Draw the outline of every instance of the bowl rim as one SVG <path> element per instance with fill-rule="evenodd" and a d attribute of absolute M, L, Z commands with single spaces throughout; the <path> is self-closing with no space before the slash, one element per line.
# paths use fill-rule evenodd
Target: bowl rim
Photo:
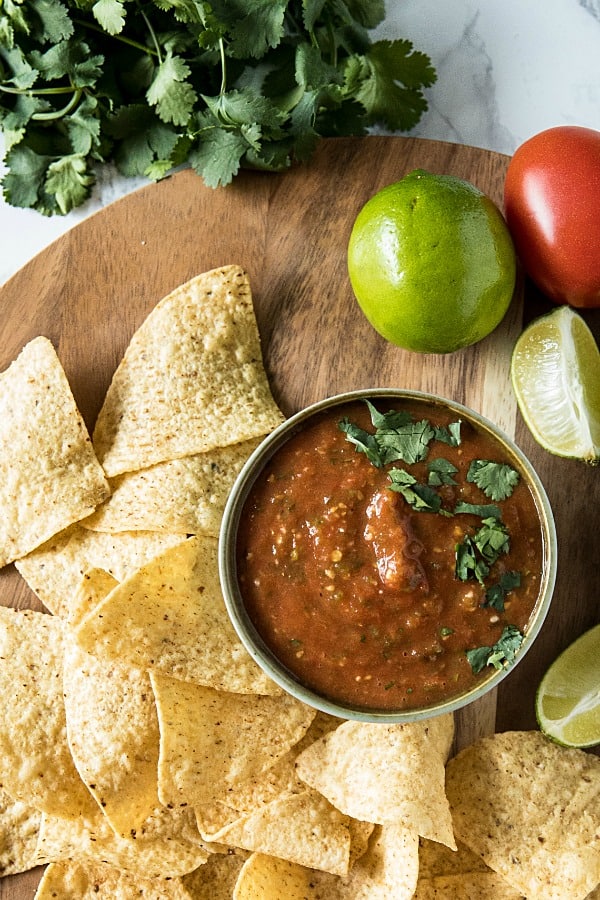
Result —
<path fill-rule="evenodd" d="M 229 618 L 240 640 L 255 663 L 284 691 L 312 708 L 343 719 L 365 722 L 387 724 L 412 722 L 456 711 L 474 702 L 495 688 L 514 670 L 532 646 L 546 618 L 555 586 L 557 567 L 557 536 L 553 513 L 544 485 L 529 459 L 512 438 L 493 422 L 475 410 L 441 395 L 419 390 L 386 387 L 382 388 L 362 388 L 332 395 L 312 403 L 290 416 L 265 437 L 253 451 L 239 472 L 226 502 L 218 542 L 218 567 L 222 592 Z M 489 675 L 468 691 L 426 707 L 401 710 L 355 707 L 321 695 L 304 685 L 287 670 L 266 644 L 247 613 L 237 579 L 236 549 L 237 533 L 243 508 L 254 483 L 271 457 L 311 418 L 330 408 L 365 399 L 414 400 L 445 407 L 471 421 L 500 441 L 526 476 L 538 511 L 542 533 L 543 563 L 539 594 L 524 634 L 524 638 L 513 663 L 500 669 L 491 669 Z"/>

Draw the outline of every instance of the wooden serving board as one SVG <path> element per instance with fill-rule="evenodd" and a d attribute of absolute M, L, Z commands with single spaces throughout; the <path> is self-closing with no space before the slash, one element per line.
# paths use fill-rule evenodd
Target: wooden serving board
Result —
<path fill-rule="evenodd" d="M 542 674 L 563 647 L 598 620 L 600 470 L 550 456 L 535 444 L 519 416 L 509 380 L 510 353 L 525 319 L 551 308 L 525 283 L 500 327 L 480 344 L 446 356 L 411 354 L 382 340 L 364 318 L 353 297 L 346 270 L 346 251 L 350 230 L 360 207 L 373 193 L 415 168 L 462 177 L 473 182 L 500 205 L 508 157 L 471 147 L 407 138 L 370 137 L 322 140 L 312 163 L 280 175 L 243 172 L 230 187 L 213 191 L 189 170 L 129 195 L 79 224 L 32 260 L 0 290 L 0 370 L 4 369 L 30 339 L 41 334 L 53 340 L 88 428 L 92 428 L 110 379 L 131 337 L 157 301 L 181 283 L 204 270 L 230 263 L 240 263 L 249 272 L 267 369 L 275 397 L 287 415 L 313 401 L 344 390 L 374 386 L 389 386 L 434 391 L 480 411 L 514 437 L 538 470 L 554 509 L 559 541 L 558 580 L 551 610 L 534 647 L 496 692 L 457 717 L 458 741 L 461 745 L 487 731 L 535 728 L 534 695 Z M 18 607 L 42 607 L 11 565 L 0 572 L 0 602 Z M 33 897 L 40 871 L 0 880 L 0 897 L 21 900 Z M 598 338 L 599 319 L 587 317 Z"/>

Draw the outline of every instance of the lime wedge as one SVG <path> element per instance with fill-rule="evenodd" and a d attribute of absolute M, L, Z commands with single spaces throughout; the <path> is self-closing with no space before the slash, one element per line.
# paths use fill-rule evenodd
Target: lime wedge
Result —
<path fill-rule="evenodd" d="M 583 318 L 570 307 L 563 306 L 533 321 L 519 336 L 512 353 L 511 377 L 520 411 L 535 440 L 549 452 L 559 456 L 577 458 L 593 464 L 600 462 L 600 352 L 591 331 Z"/>
<path fill-rule="evenodd" d="M 540 683 L 536 697 L 536 715 L 541 730 L 554 741 L 565 746 L 585 748 L 600 744 L 600 624 L 586 632 L 565 649 L 551 665 Z"/>

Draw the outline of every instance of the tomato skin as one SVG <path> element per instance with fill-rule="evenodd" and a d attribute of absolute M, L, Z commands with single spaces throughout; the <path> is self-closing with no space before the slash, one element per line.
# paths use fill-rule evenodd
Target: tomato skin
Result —
<path fill-rule="evenodd" d="M 544 293 L 556 303 L 582 308 L 600 307 L 600 132 L 579 126 L 558 126 L 538 133 L 518 147 L 508 166 L 504 192 L 505 216 L 519 257 L 526 272 Z"/>

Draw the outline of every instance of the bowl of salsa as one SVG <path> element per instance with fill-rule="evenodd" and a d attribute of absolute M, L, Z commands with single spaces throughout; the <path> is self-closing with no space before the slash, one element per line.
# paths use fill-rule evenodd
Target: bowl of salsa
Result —
<path fill-rule="evenodd" d="M 244 466 L 227 501 L 219 543 L 219 568 L 224 597 L 233 626 L 253 659 L 282 688 L 313 707 L 344 718 L 381 722 L 402 722 L 456 710 L 494 688 L 524 656 L 540 630 L 551 600 L 556 574 L 556 534 L 551 507 L 539 477 L 522 451 L 495 424 L 459 403 L 418 391 L 371 389 L 329 397 L 292 416 L 265 439 Z"/>

